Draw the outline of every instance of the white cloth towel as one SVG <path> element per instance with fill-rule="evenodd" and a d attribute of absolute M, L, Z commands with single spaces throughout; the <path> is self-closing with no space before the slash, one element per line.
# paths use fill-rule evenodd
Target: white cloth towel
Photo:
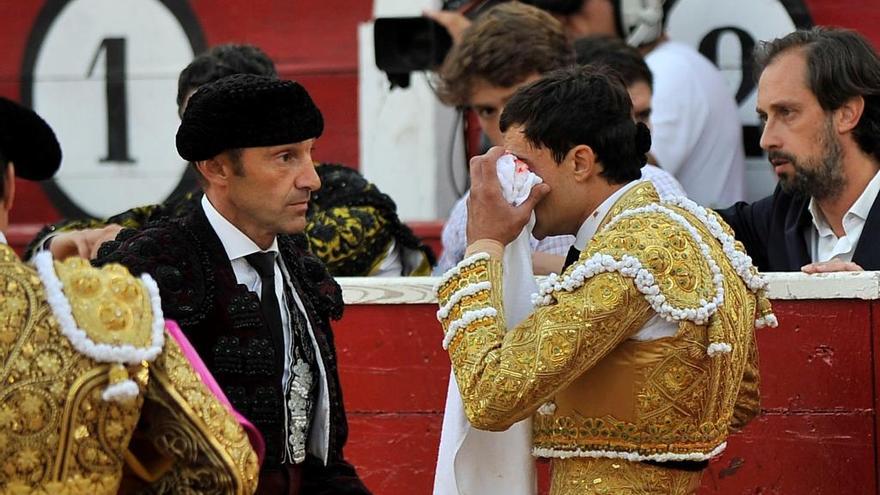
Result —
<path fill-rule="evenodd" d="M 475 429 L 468 423 L 454 374 L 450 373 L 449 384 L 433 491 L 434 495 L 533 495 L 537 493 L 535 466 L 531 453 L 532 443 L 532 428 L 531 419 L 522 420 L 503 432 L 490 432 Z M 506 246 L 503 261 L 503 293 L 505 320 L 511 329 L 532 311 L 531 295 L 537 291 L 531 260 L 530 236 L 535 220 L 534 213 L 529 223 L 515 240 Z M 512 204 L 519 205 L 527 198 L 533 186 L 542 182 L 541 178 L 529 171 L 527 165 L 510 154 L 505 154 L 497 161 L 497 172 L 505 198 Z"/>

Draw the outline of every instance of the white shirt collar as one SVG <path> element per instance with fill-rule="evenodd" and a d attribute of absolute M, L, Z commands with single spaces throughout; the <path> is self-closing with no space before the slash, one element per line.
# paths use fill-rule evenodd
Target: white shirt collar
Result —
<path fill-rule="evenodd" d="M 2 231 L 0 231 L 0 244 L 8 244 L 8 243 L 7 239 Z"/>
<path fill-rule="evenodd" d="M 250 254 L 263 251 L 245 234 L 220 214 L 208 200 L 207 195 L 203 195 L 201 202 L 202 207 L 209 223 L 219 238 L 225 250 L 230 261 L 238 259 Z M 270 252 L 278 252 L 277 236 L 273 241 L 272 245 L 265 251 Z"/>
<path fill-rule="evenodd" d="M 812 222 L 815 229 L 821 237 L 823 237 L 834 234 L 830 226 L 825 219 L 824 215 L 819 208 L 815 199 L 811 198 L 809 203 L 808 208 L 812 218 Z"/>
<path fill-rule="evenodd" d="M 611 195 L 599 205 L 593 213 L 588 216 L 577 232 L 574 245 L 578 250 L 583 251 L 594 235 L 607 214 L 613 206 L 622 195 L 641 181 L 637 180 L 625 185 Z"/>
<path fill-rule="evenodd" d="M 854 217 L 862 222 L 866 221 L 873 205 L 880 191 L 880 171 L 878 171 L 871 180 L 857 200 L 853 204 L 844 216 L 844 230 L 846 235 L 848 221 Z M 811 214 L 814 227 L 821 237 L 826 237 L 834 234 L 824 215 L 818 205 L 815 199 L 811 198 L 808 207 Z"/>

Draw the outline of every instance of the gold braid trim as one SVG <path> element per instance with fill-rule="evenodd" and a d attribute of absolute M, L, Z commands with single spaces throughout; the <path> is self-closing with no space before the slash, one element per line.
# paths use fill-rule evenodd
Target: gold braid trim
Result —
<path fill-rule="evenodd" d="M 673 222 L 670 216 L 653 212 L 625 217 L 625 212 L 644 207 L 643 201 L 655 201 L 653 190 L 649 185 L 638 185 L 611 210 L 619 216 L 617 222 L 604 221 L 605 228 L 596 235 L 582 255 L 583 260 L 601 253 L 617 260 L 627 256 L 636 258 L 649 271 L 666 302 L 678 308 L 693 308 L 708 302 L 717 291 L 707 259 L 711 258 L 722 276 L 723 300 L 705 323 L 681 320 L 676 336 L 649 342 L 622 341 L 612 357 L 596 369 L 586 372 L 571 389 L 563 391 L 554 399 L 558 407 L 548 414 L 536 416 L 533 427 L 536 446 L 541 450 L 559 456 L 600 456 L 629 458 L 627 454 L 663 457 L 701 453 L 706 456 L 722 445 L 731 427 L 743 424 L 758 412 L 757 354 L 754 345 L 754 319 L 756 300 L 707 226 L 690 212 L 673 205 L 664 205 L 681 217 Z M 726 343 L 727 352 L 711 357 L 712 342 Z M 681 223 L 682 219 L 700 235 L 702 249 Z M 616 389 L 604 389 L 603 380 L 623 380 Z M 559 306 L 567 305 L 562 292 L 556 294 Z M 570 294 L 575 294 L 593 281 L 595 276 Z M 626 316 L 630 309 L 619 305 L 618 312 Z M 621 394 L 620 389 L 632 389 L 632 396 Z"/>
<path fill-rule="evenodd" d="M 730 427 L 731 431 L 738 431 L 760 414 L 761 408 L 759 363 L 757 346 L 754 331 L 748 345 L 748 351 L 741 381 L 734 406 Z"/>
<path fill-rule="evenodd" d="M 502 309 L 502 264 L 497 260 L 490 259 L 485 253 L 479 253 L 465 259 L 443 277 L 437 289 L 438 300 L 442 309 L 437 314 L 445 332 L 444 347 L 454 347 L 461 331 L 474 332 L 474 326 L 485 325 L 493 325 L 503 330 L 506 326 Z"/>
<path fill-rule="evenodd" d="M 163 472 L 150 474 L 156 481 L 151 483 L 152 493 L 179 493 L 191 490 L 201 493 L 248 495 L 256 491 L 259 469 L 258 460 L 245 432 L 233 415 L 216 398 L 207 388 L 185 358 L 176 342 L 169 335 L 165 351 L 153 366 L 151 382 L 146 394 L 148 401 L 143 414 L 152 429 L 142 434 L 142 440 L 149 441 L 161 456 L 170 459 L 171 463 L 147 459 L 141 464 L 162 466 Z M 131 455 L 141 461 L 138 450 Z"/>
<path fill-rule="evenodd" d="M 579 459 L 556 460 L 553 464 L 550 493 L 556 495 L 694 495 L 700 486 L 702 472 L 692 472 L 613 459 Z"/>
<path fill-rule="evenodd" d="M 131 346 L 138 350 L 145 349 L 154 345 L 152 337 L 154 319 L 150 295 L 142 283 L 130 275 L 126 267 L 116 264 L 109 264 L 99 269 L 94 269 L 86 259 L 71 257 L 62 262 L 55 262 L 54 266 L 58 279 L 63 285 L 64 296 L 68 299 L 72 315 L 78 327 L 84 331 L 89 340 L 97 344 L 104 344 L 116 347 L 121 346 Z"/>

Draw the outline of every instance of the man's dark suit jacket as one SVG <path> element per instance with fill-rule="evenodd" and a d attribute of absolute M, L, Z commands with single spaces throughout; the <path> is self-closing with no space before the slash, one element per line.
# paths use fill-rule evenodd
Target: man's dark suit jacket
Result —
<path fill-rule="evenodd" d="M 773 195 L 751 204 L 740 202 L 727 209 L 717 211 L 735 232 L 736 239 L 742 242 L 755 265 L 762 271 L 799 271 L 801 267 L 812 262 L 810 251 L 806 243 L 806 233 L 812 226 L 812 216 L 808 209 L 810 198 L 786 193 L 778 185 Z M 852 261 L 866 270 L 880 270 L 880 196 L 877 197 L 871 209 L 857 244 Z"/>
<path fill-rule="evenodd" d="M 237 281 L 223 246 L 200 206 L 195 206 L 185 215 L 148 226 L 141 231 L 123 230 L 115 240 L 102 245 L 95 265 L 118 262 L 135 274 L 149 273 L 159 286 L 165 318 L 176 320 L 235 408 L 252 422 L 263 434 L 267 447 L 262 470 L 279 469 L 284 440 L 284 393 L 281 387 L 284 349 L 274 342 L 262 315 L 259 297 Z M 326 375 L 330 403 L 329 456 L 327 464 L 309 454 L 304 462 L 301 495 L 370 495 L 343 453 L 348 431 L 336 361 L 336 354 L 330 320 L 340 318 L 343 309 L 341 291 L 320 260 L 308 251 L 308 242 L 303 235 L 278 235 L 280 255 L 304 306 L 318 346 Z"/>

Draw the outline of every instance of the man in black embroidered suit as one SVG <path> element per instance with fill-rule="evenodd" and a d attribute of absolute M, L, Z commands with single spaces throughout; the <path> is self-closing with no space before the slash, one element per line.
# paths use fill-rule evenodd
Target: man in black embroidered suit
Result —
<path fill-rule="evenodd" d="M 718 212 L 732 228 L 761 271 L 804 271 L 810 273 L 836 271 L 880 270 L 880 156 L 880 57 L 865 38 L 854 31 L 822 27 L 807 31 L 796 31 L 784 37 L 761 44 L 756 52 L 756 67 L 759 74 L 757 109 L 764 126 L 761 143 L 780 182 L 773 195 L 752 204 L 740 203 Z"/>
<path fill-rule="evenodd" d="M 177 150 L 202 175 L 205 191 L 200 206 L 184 216 L 134 232 L 124 232 L 101 248 L 96 264 L 118 261 L 135 273 L 150 272 L 160 285 L 166 317 L 177 320 L 235 407 L 258 427 L 266 440 L 266 453 L 257 494 L 366 494 L 370 493 L 343 457 L 347 428 L 329 320 L 342 316 L 341 291 L 319 260 L 310 254 L 303 234 L 310 195 L 321 186 L 310 155 L 315 140 L 323 132 L 323 118 L 306 91 L 298 83 L 240 73 L 204 86 L 192 95 L 177 134 Z"/>

